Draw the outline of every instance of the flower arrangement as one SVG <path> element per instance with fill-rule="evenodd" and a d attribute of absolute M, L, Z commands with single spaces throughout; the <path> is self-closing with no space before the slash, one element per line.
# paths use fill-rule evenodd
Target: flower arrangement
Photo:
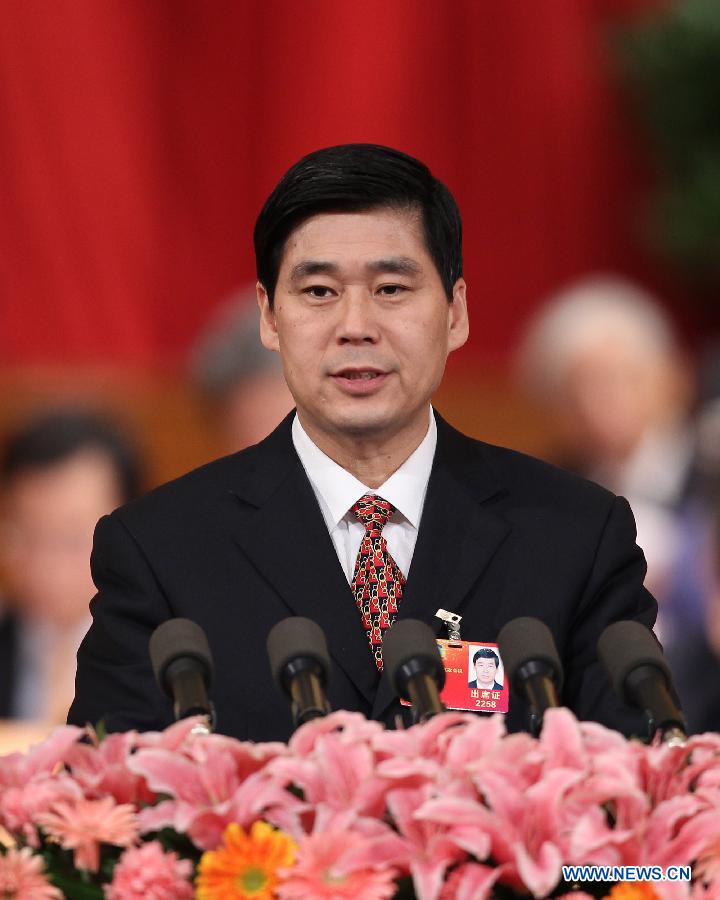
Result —
<path fill-rule="evenodd" d="M 684 747 L 646 746 L 593 723 L 579 723 L 567 709 L 548 711 L 541 738 L 505 733 L 504 720 L 449 712 L 408 730 L 391 731 L 357 713 L 339 712 L 301 727 L 287 744 L 248 744 L 220 735 L 194 735 L 192 718 L 160 732 L 112 734 L 100 740 L 91 729 L 63 727 L 27 753 L 0 757 L 0 824 L 7 833 L 0 857 L 0 898 L 16 900 L 53 900 L 64 896 L 77 900 L 227 900 L 231 898 L 357 900 L 410 897 L 426 900 L 482 900 L 486 897 L 611 896 L 613 900 L 720 898 L 720 735 L 693 736 Z M 563 881 L 563 864 L 692 866 L 693 881 L 617 885 Z"/>

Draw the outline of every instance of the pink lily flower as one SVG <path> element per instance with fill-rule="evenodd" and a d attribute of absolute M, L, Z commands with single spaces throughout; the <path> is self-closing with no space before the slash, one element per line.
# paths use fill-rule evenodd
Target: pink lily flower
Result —
<path fill-rule="evenodd" d="M 456 727 L 465 725 L 469 719 L 465 713 L 448 712 L 434 717 L 424 724 L 407 729 L 385 730 L 379 732 L 373 739 L 373 748 L 380 759 L 389 758 L 423 759 L 441 761 L 443 754 L 445 741 L 453 734 Z"/>
<path fill-rule="evenodd" d="M 192 758 L 161 749 L 141 749 L 128 760 L 129 770 L 145 778 L 150 789 L 170 797 L 156 806 L 143 809 L 139 816 L 141 832 L 146 833 L 170 826 L 190 837 L 201 849 L 215 849 L 221 842 L 225 826 L 234 821 L 246 827 L 269 810 L 295 807 L 300 803 L 296 798 L 276 784 L 262 771 L 265 751 L 252 749 L 239 744 L 231 748 L 226 744 L 230 739 L 215 740 L 216 736 L 191 743 Z M 245 772 L 255 769 L 246 778 Z"/>
<path fill-rule="evenodd" d="M 474 716 L 465 718 L 461 725 L 443 734 L 443 764 L 455 772 L 465 771 L 466 767 L 495 754 L 502 744 L 506 735 L 505 720 L 503 715 L 496 715 L 488 718 L 483 718 Z"/>
<path fill-rule="evenodd" d="M 312 753 L 318 740 L 329 734 L 341 734 L 346 743 L 368 743 L 384 733 L 384 727 L 379 722 L 367 719 L 361 713 L 344 711 L 336 711 L 326 716 L 312 720 L 298 729 L 291 737 L 288 746 L 290 753 L 295 756 L 306 756 Z"/>
<path fill-rule="evenodd" d="M 503 871 L 502 867 L 493 867 L 471 862 L 461 865 L 453 871 L 445 883 L 441 893 L 440 900 L 488 900 L 493 887 Z"/>
<path fill-rule="evenodd" d="M 409 866 L 418 900 L 435 900 L 439 897 L 446 871 L 451 866 L 468 858 L 467 852 L 449 836 L 447 826 L 420 815 L 420 809 L 429 798 L 429 789 L 396 789 L 387 794 L 387 807 L 400 834 L 405 840 L 408 852 Z"/>
<path fill-rule="evenodd" d="M 382 816 L 385 796 L 389 782 L 380 776 L 372 750 L 367 742 L 351 740 L 347 732 L 316 733 L 313 749 L 303 756 L 287 756 L 273 760 L 267 767 L 267 775 L 283 787 L 294 786 L 302 791 L 305 803 L 309 805 L 324 804 L 336 810 L 350 809 L 360 815 Z"/>
<path fill-rule="evenodd" d="M 0 758 L 0 798 L 3 790 L 9 787 L 19 787 L 36 778 L 52 774 L 58 765 L 64 761 L 69 748 L 86 732 L 74 726 L 63 726 L 54 730 L 46 740 L 34 746 L 26 753 L 15 752 Z"/>
<path fill-rule="evenodd" d="M 128 769 L 128 761 L 135 747 L 137 735 L 135 732 L 109 734 L 103 741 L 92 744 L 76 743 L 67 753 L 66 760 L 74 777 L 82 787 L 88 799 L 110 795 L 119 803 L 145 804 L 154 802 L 156 797 L 148 788 L 143 778 Z"/>

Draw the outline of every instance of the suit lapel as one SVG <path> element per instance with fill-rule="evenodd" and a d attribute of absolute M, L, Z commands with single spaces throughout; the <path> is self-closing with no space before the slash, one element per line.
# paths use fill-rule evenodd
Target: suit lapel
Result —
<path fill-rule="evenodd" d="M 438 416 L 438 445 L 408 579 L 399 611 L 399 618 L 417 618 L 427 623 L 439 637 L 446 636 L 442 622 L 435 617 L 437 610 L 460 611 L 463 601 L 509 533 L 510 525 L 502 515 L 493 509 L 492 500 L 502 491 L 487 463 L 477 450 L 478 445 L 452 429 Z M 384 675 L 377 693 L 372 714 L 376 718 L 381 718 L 383 712 L 396 696 L 388 677 Z"/>
<path fill-rule="evenodd" d="M 235 541 L 254 566 L 272 586 L 288 607 L 290 614 L 305 616 L 317 622 L 327 634 L 330 654 L 370 703 L 375 693 L 378 679 L 355 603 L 311 486 L 292 444 L 290 433 L 291 417 L 271 436 L 272 446 L 247 483 L 234 492 L 243 500 L 258 508 L 238 518 L 232 528 Z"/>

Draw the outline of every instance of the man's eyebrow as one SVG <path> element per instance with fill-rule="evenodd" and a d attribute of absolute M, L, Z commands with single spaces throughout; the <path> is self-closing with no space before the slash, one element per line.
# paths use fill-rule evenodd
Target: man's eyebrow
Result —
<path fill-rule="evenodd" d="M 331 262 L 319 260 L 306 260 L 294 265 L 290 272 L 290 280 L 297 280 L 308 276 L 320 274 L 326 274 L 335 275 L 339 270 L 337 264 Z"/>
<path fill-rule="evenodd" d="M 390 257 L 372 261 L 366 264 L 366 268 L 373 273 L 386 273 L 402 275 L 416 275 L 421 273 L 421 266 L 413 259 L 406 257 Z"/>

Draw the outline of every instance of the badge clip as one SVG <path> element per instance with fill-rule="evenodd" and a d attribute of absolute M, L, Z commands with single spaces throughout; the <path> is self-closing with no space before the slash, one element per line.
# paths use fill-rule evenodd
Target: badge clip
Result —
<path fill-rule="evenodd" d="M 450 641 L 461 641 L 460 626 L 462 616 L 440 608 L 436 613 L 435 616 L 444 622 L 448 630 L 448 637 Z"/>

